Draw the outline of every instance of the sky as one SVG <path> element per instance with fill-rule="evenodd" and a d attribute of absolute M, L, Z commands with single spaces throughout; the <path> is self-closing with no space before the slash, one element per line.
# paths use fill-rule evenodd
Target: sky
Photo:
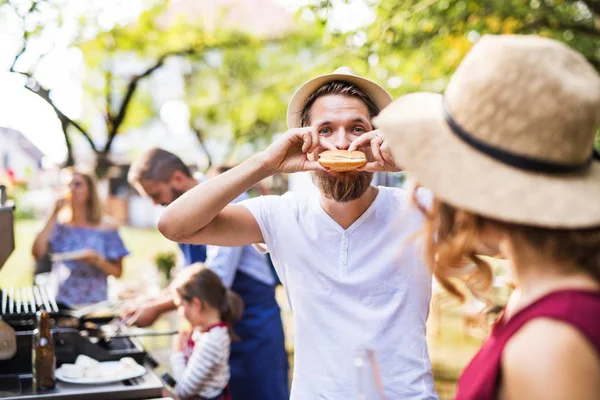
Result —
<path fill-rule="evenodd" d="M 81 113 L 83 66 L 83 56 L 77 48 L 67 48 L 70 39 L 77 25 L 77 18 L 91 11 L 101 10 L 98 23 L 107 30 L 116 23 L 125 24 L 134 20 L 142 8 L 145 0 L 61 0 L 66 3 L 65 11 L 62 16 L 66 25 L 61 29 L 54 29 L 42 40 L 35 44 L 32 54 L 46 52 L 50 47 L 54 46 L 39 66 L 39 80 L 44 86 L 53 88 L 53 98 L 63 113 L 76 120 Z M 66 156 L 66 148 L 59 121 L 51 107 L 37 96 L 24 88 L 24 78 L 17 74 L 8 72 L 12 59 L 19 46 L 20 32 L 17 20 L 4 18 L 0 20 L 0 126 L 19 130 L 48 156 L 49 160 L 56 163 L 62 162 Z M 337 11 L 330 17 L 330 24 L 336 28 L 345 31 L 373 22 L 374 14 L 362 0 L 355 1 L 348 5 L 341 0 L 333 0 Z M 272 0 L 292 12 L 312 0 Z M 312 16 L 308 12 L 301 15 L 306 19 L 310 20 Z M 25 65 L 33 60 L 25 58 L 23 61 Z M 86 34 L 93 35 L 93 31 Z"/>

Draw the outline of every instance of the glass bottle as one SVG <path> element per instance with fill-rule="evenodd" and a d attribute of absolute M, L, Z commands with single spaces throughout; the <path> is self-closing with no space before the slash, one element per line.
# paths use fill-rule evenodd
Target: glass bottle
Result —
<path fill-rule="evenodd" d="M 33 381 L 35 390 L 43 390 L 52 389 L 56 386 L 55 373 L 55 367 L 56 363 L 54 339 L 51 330 L 51 324 L 50 317 L 47 311 L 42 308 L 37 314 L 37 321 L 38 325 L 33 335 L 32 352 Z"/>
<path fill-rule="evenodd" d="M 361 347 L 355 351 L 355 365 L 357 373 L 357 400 L 385 400 L 385 397 L 379 373 L 379 366 L 376 360 L 375 351 L 369 347 Z"/>

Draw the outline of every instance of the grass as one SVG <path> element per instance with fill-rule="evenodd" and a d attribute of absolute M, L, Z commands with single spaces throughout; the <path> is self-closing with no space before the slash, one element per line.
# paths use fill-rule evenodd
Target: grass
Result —
<path fill-rule="evenodd" d="M 456 380 L 461 371 L 475 353 L 481 342 L 465 334 L 462 317 L 458 314 L 458 305 L 451 301 L 444 301 L 440 315 L 438 333 L 434 335 L 435 329 L 428 329 L 428 341 L 437 390 L 441 400 L 448 400 L 454 398 Z M 119 282 L 140 287 L 156 284 L 157 273 L 153 260 L 155 254 L 164 251 L 177 251 L 176 245 L 163 238 L 156 230 L 123 227 L 120 231 L 126 246 L 131 253 L 125 260 L 123 277 Z M 21 220 L 15 226 L 16 248 L 4 267 L 0 272 L 0 287 L 32 285 L 34 264 L 30 251 L 35 235 L 43 226 L 43 221 Z M 283 290 L 279 290 L 277 297 L 281 306 L 290 356 L 290 361 L 293 361 L 293 348 L 292 344 L 293 328 L 291 313 Z M 158 353 L 168 356 L 170 346 L 167 337 L 145 338 L 144 344 Z M 177 317 L 171 313 L 157 323 L 157 330 L 166 329 L 176 323 Z M 163 357 L 154 355 L 159 360 Z M 427 324 L 432 325 L 432 319 Z"/>
<path fill-rule="evenodd" d="M 123 275 L 122 280 L 134 282 L 148 276 L 148 267 L 154 267 L 153 257 L 157 253 L 163 251 L 178 251 L 176 245 L 164 238 L 155 230 L 125 227 L 120 228 L 120 233 L 127 248 L 131 254 L 125 258 Z M 32 284 L 35 265 L 31 252 L 31 247 L 37 234 L 43 227 L 44 221 L 26 220 L 18 220 L 15 226 L 15 236 L 16 248 L 0 272 L 0 287 L 19 286 L 26 286 Z M 154 273 L 154 269 L 150 272 Z"/>

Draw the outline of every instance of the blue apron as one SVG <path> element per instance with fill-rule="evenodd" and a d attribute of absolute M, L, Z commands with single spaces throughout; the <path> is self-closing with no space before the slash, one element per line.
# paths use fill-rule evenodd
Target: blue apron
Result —
<path fill-rule="evenodd" d="M 233 328 L 236 334 L 241 340 L 232 344 L 230 358 L 230 389 L 233 400 L 289 400 L 288 363 L 287 353 L 285 349 L 284 335 L 279 306 L 275 299 L 275 287 L 261 282 L 238 270 L 235 276 L 231 289 L 240 295 L 244 303 L 244 313 L 242 319 L 236 323 Z M 183 253 L 186 266 L 198 262 L 205 262 L 207 254 L 206 245 L 177 244 Z"/>
<path fill-rule="evenodd" d="M 184 263 L 186 267 L 194 263 L 199 262 L 205 263 L 207 256 L 207 246 L 203 245 L 188 244 L 178 243 L 178 247 L 179 247 L 184 257 L 185 262 Z"/>
<path fill-rule="evenodd" d="M 245 309 L 242 319 L 233 326 L 235 333 L 242 340 L 232 343 L 230 361 L 231 376 L 230 381 L 230 387 L 233 400 L 289 400 L 288 371 L 288 360 L 284 340 L 284 335 L 279 306 L 275 299 L 275 287 L 265 284 L 238 270 L 231 288 L 240 295 L 244 302 Z"/>

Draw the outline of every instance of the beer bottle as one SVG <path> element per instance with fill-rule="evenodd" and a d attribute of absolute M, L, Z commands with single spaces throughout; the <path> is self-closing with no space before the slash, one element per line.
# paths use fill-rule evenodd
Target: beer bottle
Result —
<path fill-rule="evenodd" d="M 55 345 L 51 330 L 51 324 L 50 317 L 47 311 L 42 308 L 37 314 L 37 318 L 38 326 L 33 335 L 32 358 L 34 388 L 37 390 L 54 389 L 55 385 L 55 366 L 56 362 L 55 353 Z"/>

